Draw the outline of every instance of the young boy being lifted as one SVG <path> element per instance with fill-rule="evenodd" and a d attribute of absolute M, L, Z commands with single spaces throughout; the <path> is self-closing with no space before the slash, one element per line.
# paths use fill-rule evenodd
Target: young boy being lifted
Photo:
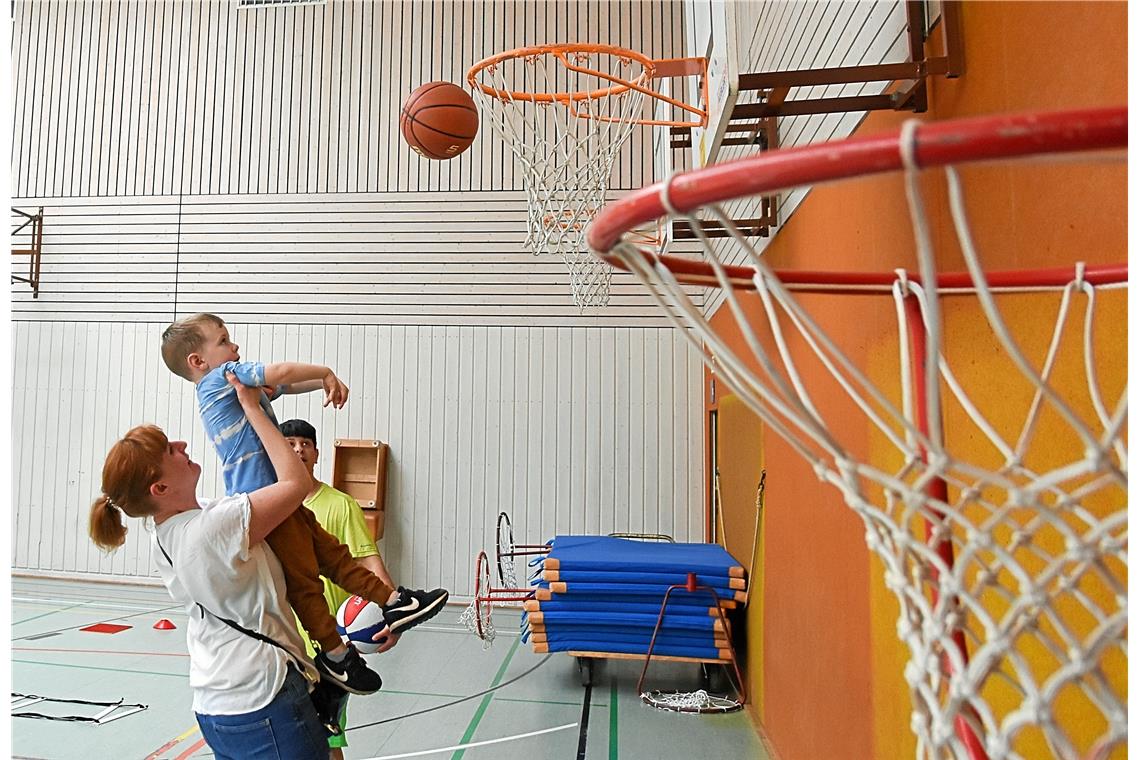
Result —
<path fill-rule="evenodd" d="M 276 419 L 269 402 L 283 394 L 325 390 L 325 406 L 343 407 L 349 390 L 328 367 L 290 362 L 267 364 L 240 361 L 239 347 L 232 342 L 223 320 L 211 314 L 199 314 L 172 323 L 163 333 L 161 354 L 166 365 L 175 374 L 195 384 L 198 406 L 204 426 L 222 461 L 222 472 L 227 495 L 247 493 L 276 482 L 276 475 L 264 449 L 249 423 L 226 374 L 231 371 L 243 384 L 266 388 L 260 404 L 276 425 Z M 356 562 L 343 544 L 321 528 L 310 509 L 298 509 L 265 539 L 281 563 L 286 581 L 288 599 L 306 630 L 321 647 L 315 661 L 323 679 L 351 693 L 368 694 L 381 688 L 380 676 L 367 667 L 359 653 L 341 640 L 325 599 L 321 574 L 345 589 L 381 605 L 389 631 L 399 633 L 436 615 L 449 597 L 446 590 L 421 591 L 392 588 Z"/>

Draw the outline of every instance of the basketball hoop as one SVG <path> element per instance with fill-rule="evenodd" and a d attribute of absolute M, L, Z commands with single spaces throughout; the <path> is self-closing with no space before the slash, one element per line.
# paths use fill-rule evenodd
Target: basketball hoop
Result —
<path fill-rule="evenodd" d="M 487 554 L 481 550 L 477 556 L 475 570 L 475 588 L 471 603 L 460 616 L 459 622 L 482 641 L 484 650 L 488 649 L 493 643 L 496 633 L 492 618 L 493 605 L 515 602 L 521 603 L 534 596 L 534 589 L 520 588 L 502 588 L 492 587 L 489 562 Z"/>
<path fill-rule="evenodd" d="M 885 563 L 885 581 L 901 605 L 897 631 L 911 659 L 905 670 L 920 756 L 963 758 L 1102 757 L 1127 744 L 1127 535 L 1126 389 L 1115 404 L 1105 404 L 1092 345 L 1097 305 L 1127 285 L 1127 265 L 986 273 L 973 244 L 956 164 L 1126 148 L 1128 119 L 1125 108 L 906 124 L 900 133 L 780 150 L 679 175 L 632 194 L 599 213 L 587 236 L 601 258 L 636 275 L 700 353 L 706 364 L 774 431 L 811 463 L 820 479 L 836 487 L 865 523 L 867 544 Z M 881 274 L 774 271 L 718 205 L 724 202 L 829 181 L 902 169 L 917 246 L 918 273 Z M 899 329 L 899 389 L 881 389 L 821 326 L 835 302 L 809 294 L 891 296 Z M 997 353 L 1010 368 L 1000 401 L 969 395 L 966 367 L 944 339 L 946 330 L 965 318 L 983 323 Z M 967 272 L 938 273 L 917 169 L 945 166 L 950 212 Z M 667 214 L 686 218 L 705 250 L 703 261 L 656 255 L 633 242 L 625 232 Z M 852 420 L 826 417 L 823 393 L 843 394 L 870 423 L 877 455 L 858 453 L 842 439 Z M 684 291 L 687 283 L 719 288 L 745 350 L 735 351 Z M 729 241 L 711 241 L 696 218 L 704 209 L 733 234 Z M 1072 361 L 1062 348 L 1069 319 L 1082 325 Z M 1073 440 L 1042 440 L 1034 434 L 1048 424 Z M 964 311 L 943 304 L 961 298 L 977 298 L 977 308 Z M 1051 314 L 1052 324 L 1022 317 L 1024 307 Z M 1033 353 L 1022 348 L 1032 332 L 1040 333 Z M 725 264 L 730 255 L 745 266 Z"/>
<path fill-rule="evenodd" d="M 520 587 L 515 570 L 514 556 L 525 556 L 544 555 L 549 553 L 551 548 L 549 544 L 515 544 L 512 524 L 506 512 L 501 512 L 497 518 L 496 533 L 496 560 L 499 583 L 506 587 L 516 588 Z"/>
<path fill-rule="evenodd" d="M 483 116 L 509 146 L 522 170 L 528 202 L 528 234 L 524 245 L 536 255 L 557 254 L 568 266 L 572 296 L 578 307 L 607 305 L 612 270 L 590 254 L 584 239 L 586 226 L 604 205 L 614 162 L 635 125 L 704 126 L 707 112 L 665 95 L 649 86 L 654 78 L 703 74 L 704 59 L 654 60 L 633 51 L 608 45 L 586 44 L 560 44 L 518 48 L 484 59 L 470 68 L 467 78 Z M 645 119 L 643 112 L 647 96 L 687 115 L 686 120 Z"/>
<path fill-rule="evenodd" d="M 716 592 L 711 586 L 698 585 L 696 573 L 688 572 L 685 584 L 671 585 L 665 592 L 636 689 L 643 702 L 660 710 L 691 713 L 717 713 L 732 712 L 742 709 L 746 701 L 746 687 L 730 638 L 728 647 L 732 672 L 735 676 L 736 697 L 713 694 L 704 689 L 686 692 L 678 690 L 648 690 L 643 687 L 653 655 L 654 645 L 661 630 L 670 597 L 676 591 L 683 591 L 690 594 L 698 593 L 707 594 L 722 630 L 728 632 L 730 628 Z"/>

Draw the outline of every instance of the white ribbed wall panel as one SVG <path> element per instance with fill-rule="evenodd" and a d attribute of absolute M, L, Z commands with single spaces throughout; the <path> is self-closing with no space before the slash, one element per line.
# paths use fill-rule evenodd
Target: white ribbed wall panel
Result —
<path fill-rule="evenodd" d="M 407 0 L 400 2 L 333 0 L 325 4 L 242 10 L 231 0 L 131 0 L 18 0 L 13 4 L 14 134 L 12 153 L 14 197 L 361 192 L 522 189 L 521 176 L 506 145 L 491 128 L 482 129 L 470 151 L 451 161 L 427 161 L 416 156 L 399 136 L 398 117 L 403 99 L 421 83 L 443 79 L 464 85 L 467 68 L 483 58 L 515 47 L 573 41 L 614 44 L 660 59 L 680 56 L 683 34 L 681 3 L 662 0 L 486 0 Z M 650 180 L 653 165 L 650 130 L 636 130 L 615 168 L 612 188 L 636 188 Z"/>
<path fill-rule="evenodd" d="M 348 405 L 339 411 L 321 409 L 319 393 L 277 401 L 278 418 L 305 417 L 318 427 L 322 460 L 317 474 L 329 478 L 334 438 L 379 438 L 391 444 L 386 535 L 379 547 L 401 583 L 425 588 L 442 583 L 460 596 L 471 593 L 474 555 L 481 549 L 493 550 L 495 517 L 501 510 L 510 513 L 518 542 L 541 542 L 560 532 L 661 531 L 682 540 L 702 540 L 702 419 L 700 362 L 678 334 L 671 329 L 252 324 L 230 325 L 245 358 L 322 362 L 335 368 L 352 390 Z M 102 459 L 112 441 L 136 423 L 153 422 L 189 443 L 193 457 L 204 465 L 201 494 L 221 493 L 215 455 L 202 433 L 190 384 L 170 374 L 156 352 L 162 322 L 18 322 L 14 324 L 13 503 L 13 568 L 19 572 L 131 579 L 154 577 L 142 524 L 133 520 L 127 546 L 105 556 L 86 538 L 87 508 L 99 488 Z"/>
<path fill-rule="evenodd" d="M 30 199 L 22 208 L 44 208 L 44 253 L 39 298 L 23 283 L 12 283 L 12 307 L 15 320 L 167 321 L 201 311 L 215 312 L 227 319 L 320 324 L 466 324 L 581 326 L 665 326 L 666 320 L 647 292 L 625 272 L 614 272 L 609 306 L 580 310 L 572 303 L 567 268 L 557 256 L 537 257 L 521 248 L 526 232 L 525 196 L 518 191 L 345 194 Z M 699 303 L 703 292 L 692 290 Z"/>

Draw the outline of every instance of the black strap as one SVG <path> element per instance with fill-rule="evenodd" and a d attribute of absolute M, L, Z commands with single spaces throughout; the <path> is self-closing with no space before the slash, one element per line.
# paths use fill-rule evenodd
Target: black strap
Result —
<path fill-rule="evenodd" d="M 330 736 L 338 736 L 343 733 L 339 723 L 339 717 L 341 710 L 341 701 L 347 695 L 334 687 L 329 686 L 320 677 L 309 694 L 320 723 Z M 296 664 L 299 674 L 307 680 L 303 661 L 294 653 L 273 639 L 259 632 L 248 629 L 233 621 L 222 617 L 208 610 L 200 603 L 195 600 L 195 604 L 201 610 L 204 618 L 207 613 L 234 629 L 257 640 L 267 643 L 285 652 Z M 172 558 L 159 541 L 156 529 L 155 540 L 173 572 L 174 567 Z"/>
<path fill-rule="evenodd" d="M 253 638 L 276 647 L 284 652 L 298 664 L 301 674 L 304 674 L 304 663 L 291 651 L 273 639 L 259 632 L 248 629 L 233 621 L 211 612 L 200 603 L 195 600 L 194 604 L 201 610 L 204 617 L 209 614 L 232 628 Z M 155 540 L 162 553 L 173 570 L 173 560 L 169 554 L 162 545 L 155 530 Z"/>

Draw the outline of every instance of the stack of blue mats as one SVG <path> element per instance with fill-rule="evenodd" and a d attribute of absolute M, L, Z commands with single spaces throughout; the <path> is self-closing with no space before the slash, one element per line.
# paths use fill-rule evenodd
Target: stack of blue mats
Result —
<path fill-rule="evenodd" d="M 726 611 L 746 601 L 745 569 L 717 544 L 648 542 L 605 536 L 555 536 L 549 553 L 531 562 L 538 567 L 531 583 L 536 586 L 535 598 L 525 602 L 524 623 L 534 651 L 645 656 L 668 588 L 685 584 L 688 573 L 696 573 L 698 586 L 712 587 L 721 608 Z M 679 589 L 672 592 L 653 650 L 654 655 L 729 660 L 729 631 L 725 630 L 708 591 L 692 593 Z"/>

